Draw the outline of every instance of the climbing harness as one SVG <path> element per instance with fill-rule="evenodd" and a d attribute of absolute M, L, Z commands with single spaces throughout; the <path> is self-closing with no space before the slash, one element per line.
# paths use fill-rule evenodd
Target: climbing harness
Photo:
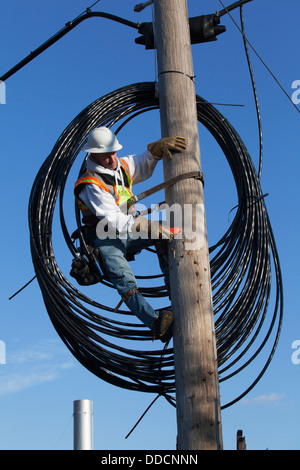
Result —
<path fill-rule="evenodd" d="M 193 178 L 199 180 L 204 184 L 204 179 L 202 171 L 196 171 L 184 173 L 142 192 L 135 196 L 132 193 L 132 180 L 130 175 L 128 165 L 121 158 L 121 169 L 125 174 L 127 182 L 125 189 L 126 193 L 125 197 L 120 198 L 118 189 L 114 185 L 110 185 L 107 176 L 94 172 L 87 172 L 80 176 L 75 185 L 74 194 L 79 207 L 83 215 L 83 222 L 86 226 L 84 238 L 88 236 L 88 227 L 94 227 L 100 220 L 89 211 L 88 207 L 80 200 L 79 195 L 83 185 L 88 184 L 94 184 L 113 196 L 117 205 L 119 206 L 121 211 L 127 213 L 128 209 L 136 203 L 146 198 L 183 180 Z M 100 260 L 100 254 L 91 247 L 87 250 L 82 244 L 72 262 L 72 267 L 70 274 L 81 285 L 93 285 L 101 281 L 104 276 L 103 271 L 99 266 Z M 126 299 L 125 295 L 114 310 L 117 311 Z M 79 238 L 79 231 L 72 233 L 72 240 Z M 123 198 L 125 200 L 122 204 Z"/>
<path fill-rule="evenodd" d="M 200 180 L 203 184 L 204 186 L 204 177 L 202 172 L 200 171 L 192 171 L 194 172 L 189 172 L 181 174 L 171 179 L 161 183 L 158 185 L 154 186 L 154 187 L 142 192 L 135 196 L 133 196 L 134 202 L 135 203 L 136 203 L 149 196 L 154 194 L 155 193 L 160 191 L 160 190 L 168 188 L 177 183 L 186 179 L 194 178 L 195 179 Z"/>

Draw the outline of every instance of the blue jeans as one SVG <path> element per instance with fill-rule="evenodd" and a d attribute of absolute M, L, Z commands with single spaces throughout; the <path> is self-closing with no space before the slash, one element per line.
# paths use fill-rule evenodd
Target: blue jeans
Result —
<path fill-rule="evenodd" d="M 105 239 L 94 238 L 93 242 L 93 246 L 98 249 L 105 272 L 110 281 L 117 290 L 122 298 L 131 290 L 135 290 L 138 288 L 136 279 L 126 258 L 126 255 L 141 251 L 142 249 L 156 244 L 159 240 L 143 239 L 140 238 L 132 240 L 129 236 L 127 238 Z M 158 316 L 158 311 L 157 313 L 138 291 L 128 298 L 125 302 L 131 312 L 135 314 L 145 325 L 151 329 L 155 320 Z M 160 260 L 160 265 L 166 280 L 168 278 L 168 263 Z"/>

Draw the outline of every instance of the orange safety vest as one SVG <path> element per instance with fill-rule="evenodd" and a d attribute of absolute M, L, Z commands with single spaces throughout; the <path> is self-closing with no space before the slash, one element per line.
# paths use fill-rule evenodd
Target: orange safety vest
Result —
<path fill-rule="evenodd" d="M 83 217 L 83 224 L 92 225 L 99 220 L 89 209 L 79 197 L 79 194 L 83 188 L 84 185 L 89 184 L 93 184 L 97 186 L 110 194 L 114 197 L 116 203 L 125 214 L 134 203 L 134 197 L 132 191 L 132 179 L 130 173 L 128 164 L 124 160 L 120 159 L 121 172 L 123 170 L 124 180 L 124 195 L 122 185 L 115 186 L 115 181 L 112 181 L 108 175 L 90 171 L 88 171 L 82 175 L 75 183 L 74 192 L 75 198 L 82 213 Z"/>

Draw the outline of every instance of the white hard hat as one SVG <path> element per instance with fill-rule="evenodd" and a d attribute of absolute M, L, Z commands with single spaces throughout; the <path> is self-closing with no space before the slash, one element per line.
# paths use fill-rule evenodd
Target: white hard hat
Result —
<path fill-rule="evenodd" d="M 83 149 L 85 152 L 96 153 L 107 153 L 114 152 L 119 150 L 123 147 L 118 141 L 115 135 L 111 130 L 106 127 L 100 127 L 91 131 L 87 139 L 87 143 Z"/>

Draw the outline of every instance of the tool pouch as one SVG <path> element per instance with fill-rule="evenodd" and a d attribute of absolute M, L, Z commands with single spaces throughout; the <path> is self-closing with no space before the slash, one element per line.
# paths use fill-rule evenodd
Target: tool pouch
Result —
<path fill-rule="evenodd" d="M 76 256 L 72 261 L 70 275 L 75 278 L 79 285 L 83 286 L 87 286 L 96 284 L 103 279 L 104 275 L 103 271 L 100 265 L 99 255 L 98 250 L 94 248 L 88 244 L 89 240 L 88 234 L 88 230 L 83 226 L 82 231 L 85 241 L 84 247 L 80 242 L 80 246 L 77 251 Z M 72 235 L 71 237 L 73 241 L 79 238 L 80 240 L 79 229 L 77 229 Z"/>
<path fill-rule="evenodd" d="M 100 269 L 93 260 L 88 259 L 86 256 L 78 252 L 76 256 L 72 261 L 71 269 L 70 274 L 73 278 L 75 278 L 79 285 L 83 286 L 87 286 L 96 284 L 103 278 L 103 274 Z"/>

